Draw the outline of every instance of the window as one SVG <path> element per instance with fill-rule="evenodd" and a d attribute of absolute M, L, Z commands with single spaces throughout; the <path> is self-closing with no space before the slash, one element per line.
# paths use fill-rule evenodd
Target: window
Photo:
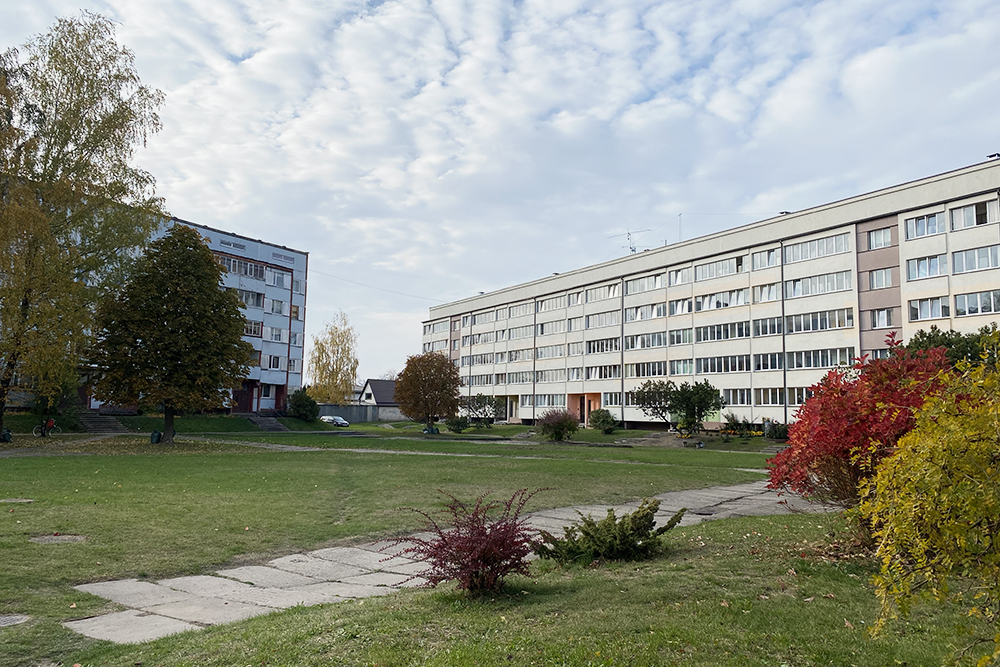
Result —
<path fill-rule="evenodd" d="M 230 257 L 222 256 L 220 259 L 228 272 L 246 276 L 259 280 L 265 280 L 265 266 Z"/>
<path fill-rule="evenodd" d="M 604 365 L 600 366 L 586 367 L 585 376 L 587 380 L 602 379 L 616 379 L 621 378 L 621 365 Z"/>
<path fill-rule="evenodd" d="M 667 361 L 656 361 L 654 362 L 648 362 L 625 364 L 625 378 L 635 378 L 665 376 L 667 373 Z"/>
<path fill-rule="evenodd" d="M 787 352 L 787 369 L 814 368 L 828 368 L 836 366 L 849 364 L 854 358 L 854 347 L 826 349 L 791 352 Z"/>
<path fill-rule="evenodd" d="M 997 207 L 998 202 L 994 200 L 987 202 L 981 202 L 971 205 L 951 210 L 952 230 L 959 230 L 965 228 L 997 222 L 998 218 Z"/>
<path fill-rule="evenodd" d="M 615 310 L 586 316 L 586 328 L 590 329 L 616 325 L 620 324 L 621 311 Z"/>
<path fill-rule="evenodd" d="M 495 373 L 494 385 L 502 385 L 506 384 L 506 373 Z"/>
<path fill-rule="evenodd" d="M 535 395 L 535 407 L 565 407 L 566 403 L 566 398 L 565 394 L 545 394 L 543 395 Z"/>
<path fill-rule="evenodd" d="M 849 233 L 843 233 L 837 235 L 789 245 L 784 248 L 784 260 L 785 264 L 812 259 L 834 254 L 850 251 Z"/>
<path fill-rule="evenodd" d="M 488 364 L 494 364 L 495 355 L 492 353 L 485 353 L 487 354 L 468 355 L 460 357 L 460 367 Z"/>
<path fill-rule="evenodd" d="M 695 297 L 695 311 L 711 310 L 718 309 L 727 308 L 731 306 L 746 305 L 748 300 L 748 289 L 740 289 Z"/>
<path fill-rule="evenodd" d="M 567 295 L 567 305 L 570 306 L 580 305 L 582 302 L 582 292 L 575 292 Z"/>
<path fill-rule="evenodd" d="M 782 355 L 779 351 L 778 353 L 754 354 L 754 371 L 780 370 L 783 367 L 782 360 Z"/>
<path fill-rule="evenodd" d="M 264 304 L 264 294 L 255 292 L 238 289 L 237 293 L 246 308 L 262 309 Z"/>
<path fill-rule="evenodd" d="M 532 337 L 534 335 L 535 327 L 531 325 L 527 326 L 513 327 L 507 330 L 507 337 L 511 340 L 522 338 Z"/>
<path fill-rule="evenodd" d="M 907 260 L 907 280 L 913 280 L 947 274 L 947 270 L 946 255 L 942 254 L 933 256 Z"/>
<path fill-rule="evenodd" d="M 550 345 L 552 346 L 537 347 L 535 357 L 537 359 L 556 358 L 565 356 L 565 345 Z"/>
<path fill-rule="evenodd" d="M 754 286 L 753 288 L 754 300 L 755 303 L 759 303 L 773 301 L 780 299 L 780 283 L 772 283 L 770 284 Z"/>
<path fill-rule="evenodd" d="M 566 320 L 556 320 L 556 321 L 541 323 L 537 324 L 537 335 L 540 336 L 555 334 L 560 333 L 565 333 L 566 329 Z"/>
<path fill-rule="evenodd" d="M 602 406 L 614 407 L 618 407 L 622 405 L 622 392 L 604 392 L 602 395 Z"/>
<path fill-rule="evenodd" d="M 575 367 L 567 369 L 567 379 L 570 381 L 582 381 L 584 378 L 584 369 L 581 367 Z"/>
<path fill-rule="evenodd" d="M 872 314 L 872 329 L 882 329 L 892 326 L 892 308 L 877 308 L 871 312 Z"/>
<path fill-rule="evenodd" d="M 255 321 L 246 321 L 244 328 L 244 336 L 262 337 L 263 323 Z"/>
<path fill-rule="evenodd" d="M 494 374 L 481 374 L 479 375 L 471 375 L 464 379 L 463 384 L 470 387 L 483 386 L 492 386 L 494 379 Z"/>
<path fill-rule="evenodd" d="M 508 372 L 506 375 L 506 384 L 526 384 L 532 382 L 532 373 L 529 371 L 523 371 L 521 372 Z"/>
<path fill-rule="evenodd" d="M 885 228 L 877 230 L 868 231 L 868 249 L 872 250 L 891 246 L 891 228 Z"/>
<path fill-rule="evenodd" d="M 798 279 L 785 281 L 785 298 L 787 299 L 851 289 L 851 271 L 843 271 Z"/>
<path fill-rule="evenodd" d="M 695 281 L 701 281 L 742 272 L 744 264 L 744 257 L 736 257 L 695 266 Z"/>
<path fill-rule="evenodd" d="M 670 375 L 688 375 L 693 374 L 694 366 L 692 359 L 683 359 L 681 360 L 671 360 L 669 363 L 669 371 Z"/>
<path fill-rule="evenodd" d="M 288 358 L 288 371 L 294 373 L 300 372 L 300 359 Z"/>
<path fill-rule="evenodd" d="M 906 239 L 910 239 L 937 234 L 945 232 L 945 218 L 943 213 L 937 213 L 908 219 L 905 221 L 906 233 Z"/>
<path fill-rule="evenodd" d="M 956 295 L 956 316 L 960 317 L 981 314 L 995 313 L 1000 313 L 1000 290 L 993 290 L 974 293 Z"/>
<path fill-rule="evenodd" d="M 448 340 L 440 340 L 438 341 L 424 343 L 423 348 L 423 352 L 439 352 L 448 349 Z"/>
<path fill-rule="evenodd" d="M 691 267 L 669 271 L 668 276 L 668 282 L 670 286 L 680 285 L 681 284 L 690 283 L 692 280 L 693 271 Z"/>
<path fill-rule="evenodd" d="M 725 389 L 723 392 L 723 399 L 726 406 L 741 406 L 750 405 L 751 399 L 751 389 Z"/>
<path fill-rule="evenodd" d="M 496 312 L 492 310 L 490 311 L 467 316 L 467 322 L 464 326 L 473 326 L 479 324 L 489 323 L 495 321 L 496 317 Z"/>
<path fill-rule="evenodd" d="M 303 347 L 304 334 L 301 332 L 290 332 L 290 345 L 298 347 Z"/>
<path fill-rule="evenodd" d="M 533 359 L 534 349 L 530 348 L 528 349 L 510 350 L 507 354 L 509 362 L 525 361 L 529 361 Z"/>
<path fill-rule="evenodd" d="M 997 268 L 1000 264 L 1000 245 L 995 245 L 984 247 L 953 253 L 953 267 L 954 273 L 960 273 L 992 268 Z"/>
<path fill-rule="evenodd" d="M 777 266 L 779 262 L 779 253 L 778 249 L 773 249 L 757 252 L 752 254 L 752 269 L 757 270 L 774 266 Z"/>
<path fill-rule="evenodd" d="M 695 338 L 697 342 L 701 342 L 721 340 L 726 340 L 734 338 L 745 338 L 750 336 L 750 321 L 743 322 L 732 322 L 723 324 L 699 327 L 695 330 L 696 335 Z"/>
<path fill-rule="evenodd" d="M 614 283 L 612 284 L 585 290 L 585 297 L 587 303 L 613 298 L 619 296 L 619 283 Z"/>
<path fill-rule="evenodd" d="M 654 348 L 667 346 L 667 334 L 663 332 L 655 332 L 653 333 L 629 336 L 625 336 L 625 350 Z M 671 334 L 677 334 L 686 330 L 679 330 Z M 688 335 L 690 339 L 690 329 L 687 329 Z"/>
<path fill-rule="evenodd" d="M 753 320 L 753 337 L 774 335 L 778 335 L 783 332 L 782 325 L 782 317 L 772 317 Z"/>
<path fill-rule="evenodd" d="M 451 349 L 454 351 L 458 351 L 460 348 L 460 339 L 456 339 L 452 340 L 452 345 Z"/>
<path fill-rule="evenodd" d="M 269 332 L 268 339 L 273 342 L 283 342 L 284 335 L 284 330 L 280 328 L 272 327 L 268 327 L 265 329 Z"/>
<path fill-rule="evenodd" d="M 568 356 L 578 356 L 584 354 L 585 346 L 583 342 L 574 342 L 568 344 L 568 348 L 567 353 Z"/>
<path fill-rule="evenodd" d="M 281 366 L 281 357 L 274 355 L 269 355 L 269 359 L 268 368 L 273 369 L 280 370 Z"/>
<path fill-rule="evenodd" d="M 430 335 L 435 333 L 439 333 L 443 331 L 447 331 L 449 326 L 447 321 L 436 322 L 438 323 L 428 324 L 424 324 L 423 331 L 424 335 Z"/>
<path fill-rule="evenodd" d="M 869 289 L 872 290 L 881 289 L 892 286 L 892 272 L 890 268 L 885 268 L 883 269 L 877 269 L 869 272 Z"/>
<path fill-rule="evenodd" d="M 270 312 L 273 314 L 284 314 L 285 306 L 285 302 L 278 300 L 271 300 L 271 307 Z"/>
<path fill-rule="evenodd" d="M 579 317 L 566 319 L 567 325 L 567 331 L 576 331 L 584 329 L 585 321 L 584 317 Z"/>
<path fill-rule="evenodd" d="M 869 360 L 880 359 L 886 359 L 890 357 L 890 351 L 887 347 L 886 348 L 873 350 L 869 353 Z"/>
<path fill-rule="evenodd" d="M 787 389 L 788 397 L 788 401 L 789 405 L 801 405 L 806 402 L 806 400 L 812 396 L 813 392 L 809 389 L 805 387 L 798 387 L 796 388 L 790 387 Z"/>
<path fill-rule="evenodd" d="M 669 340 L 669 345 L 675 345 L 690 344 L 693 340 L 691 327 L 690 328 L 682 329 L 671 330 L 668 332 Z"/>
<path fill-rule="evenodd" d="M 909 301 L 909 321 L 915 321 L 945 317 L 950 317 L 950 312 L 947 297 L 938 297 L 936 298 L 913 300 Z"/>
<path fill-rule="evenodd" d="M 750 370 L 750 355 L 732 355 L 728 356 L 723 356 L 703 358 L 698 358 L 694 361 L 697 374 L 741 372 Z"/>
<path fill-rule="evenodd" d="M 690 299 L 680 299 L 669 302 L 669 315 L 673 316 L 676 315 L 691 313 L 692 300 Z"/>
<path fill-rule="evenodd" d="M 559 309 L 562 309 L 566 307 L 566 296 L 559 296 L 541 300 L 537 302 L 537 312 L 542 312 Z"/>
<path fill-rule="evenodd" d="M 536 371 L 536 376 L 535 381 L 539 383 L 562 382 L 566 381 L 566 369 L 548 369 L 546 370 Z"/>
<path fill-rule="evenodd" d="M 271 385 L 267 384 L 261 384 L 261 398 L 271 398 Z"/>
<path fill-rule="evenodd" d="M 616 352 L 620 351 L 620 338 L 609 338 L 600 340 L 586 341 L 586 354 L 595 354 L 612 352 Z"/>
<path fill-rule="evenodd" d="M 304 293 L 303 285 L 301 279 L 292 279 L 292 291 L 295 293 Z"/>
<path fill-rule="evenodd" d="M 781 388 L 758 388 L 754 390 L 754 404 L 758 406 L 784 405 L 784 397 L 785 391 Z"/>
<path fill-rule="evenodd" d="M 654 304 L 629 308 L 625 309 L 625 322 L 646 320 L 666 316 L 666 303 Z"/>
<path fill-rule="evenodd" d="M 533 302 L 529 302 L 509 307 L 508 317 L 512 318 L 531 314 L 535 308 Z"/>
<path fill-rule="evenodd" d="M 786 318 L 786 330 L 788 334 L 833 329 L 853 327 L 853 308 L 820 311 L 788 316 Z"/>
<path fill-rule="evenodd" d="M 663 287 L 663 274 L 651 276 L 626 281 L 625 286 L 625 294 L 631 294 L 639 293 L 661 288 Z"/>
<path fill-rule="evenodd" d="M 295 320 L 300 320 L 300 307 L 294 304 L 290 306 L 290 317 Z"/>

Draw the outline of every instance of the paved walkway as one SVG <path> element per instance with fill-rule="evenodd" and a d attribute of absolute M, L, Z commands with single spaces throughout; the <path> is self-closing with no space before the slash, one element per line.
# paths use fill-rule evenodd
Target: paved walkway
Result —
<path fill-rule="evenodd" d="M 181 577 L 151 582 L 132 579 L 84 584 L 75 588 L 117 602 L 127 610 L 64 623 L 65 627 L 90 637 L 121 643 L 140 643 L 175 633 L 249 618 L 297 605 L 314 605 L 389 594 L 425 582 L 418 576 L 425 568 L 425 564 L 399 555 L 408 545 L 384 541 L 349 547 L 330 548 L 276 558 L 265 565 L 237 567 L 206 575 Z M 790 499 L 786 504 L 762 482 L 665 493 L 655 497 L 661 501 L 657 521 L 662 524 L 683 506 L 689 509 L 680 525 L 692 525 L 707 520 L 731 517 L 782 514 L 793 510 L 818 511 L 800 499 Z M 550 509 L 528 515 L 531 527 L 560 534 L 562 527 L 577 521 L 579 512 L 601 518 L 611 506 L 596 505 Z M 636 509 L 638 503 L 613 507 L 618 514 Z"/>

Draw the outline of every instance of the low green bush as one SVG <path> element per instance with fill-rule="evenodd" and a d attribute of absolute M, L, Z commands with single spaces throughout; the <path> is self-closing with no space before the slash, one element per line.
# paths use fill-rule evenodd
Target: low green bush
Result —
<path fill-rule="evenodd" d="M 594 410 L 590 413 L 588 421 L 591 428 L 597 429 L 606 434 L 611 434 L 618 426 L 619 422 L 607 409 L 601 409 Z"/>
<path fill-rule="evenodd" d="M 470 427 L 470 422 L 468 418 L 464 416 L 455 416 L 457 417 L 452 417 L 445 420 L 445 425 L 448 431 L 455 433 L 461 433 Z"/>
<path fill-rule="evenodd" d="M 628 561 L 646 559 L 661 549 L 660 536 L 675 527 L 686 512 L 686 507 L 675 513 L 667 523 L 654 530 L 655 518 L 661 501 L 644 499 L 635 511 L 617 518 L 613 509 L 609 509 L 606 517 L 598 522 L 592 516 L 580 514 L 581 519 L 578 525 L 566 527 L 562 538 L 557 538 L 547 531 L 540 531 L 540 541 L 533 549 L 539 557 L 563 563 L 588 563 L 597 560 L 624 560 Z"/>

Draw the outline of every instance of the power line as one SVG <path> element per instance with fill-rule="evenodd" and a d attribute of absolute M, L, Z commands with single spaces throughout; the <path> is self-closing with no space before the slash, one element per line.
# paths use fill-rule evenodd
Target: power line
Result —
<path fill-rule="evenodd" d="M 445 301 L 440 299 L 411 294 L 383 288 L 338 276 L 314 269 L 309 269 L 309 274 L 317 274 L 359 286 L 374 290 L 403 296 L 413 298 L 444 303 Z"/>

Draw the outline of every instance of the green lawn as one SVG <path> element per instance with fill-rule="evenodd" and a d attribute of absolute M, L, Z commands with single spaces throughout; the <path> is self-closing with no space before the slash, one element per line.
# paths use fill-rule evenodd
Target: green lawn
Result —
<path fill-rule="evenodd" d="M 245 418 L 226 415 L 191 415 L 175 417 L 174 429 L 178 433 L 215 433 L 238 432 L 255 432 L 261 430 Z M 120 416 L 119 421 L 132 431 L 143 433 L 150 433 L 155 430 L 163 432 L 164 426 L 163 416 Z"/>

